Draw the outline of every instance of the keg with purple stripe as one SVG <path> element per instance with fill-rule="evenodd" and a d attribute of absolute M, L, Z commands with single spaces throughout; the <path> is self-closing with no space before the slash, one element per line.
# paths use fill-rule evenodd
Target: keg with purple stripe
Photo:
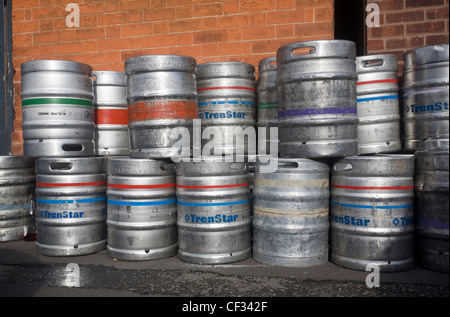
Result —
<path fill-rule="evenodd" d="M 277 64 L 278 68 L 277 81 L 279 116 L 278 120 L 279 124 L 280 153 L 282 157 L 306 158 L 339 157 L 357 154 L 357 127 L 358 123 L 356 99 L 356 86 L 357 76 L 355 63 L 356 55 L 355 43 L 349 41 L 337 40 L 320 40 L 294 43 L 280 47 L 277 52 Z"/>
<path fill-rule="evenodd" d="M 390 54 L 382 54 L 378 55 L 361 56 L 356 58 L 356 69 L 358 74 L 357 91 L 357 110 L 359 122 L 358 127 L 358 154 L 367 154 L 384 153 L 400 151 L 402 147 L 400 136 L 400 113 L 398 96 L 397 61 L 397 56 Z"/>
<path fill-rule="evenodd" d="M 223 162 L 221 157 L 205 157 L 199 162 L 181 162 L 176 165 L 177 180 L 178 228 L 179 246 L 178 257 L 183 261 L 201 264 L 208 264 L 229 263 L 243 260 L 251 256 L 251 228 L 250 203 L 248 177 L 248 162 Z"/>

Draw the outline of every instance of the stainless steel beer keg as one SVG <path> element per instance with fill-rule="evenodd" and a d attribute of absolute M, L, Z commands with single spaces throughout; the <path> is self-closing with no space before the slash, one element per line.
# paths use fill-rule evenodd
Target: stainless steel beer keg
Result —
<path fill-rule="evenodd" d="M 413 252 L 413 245 L 414 223 L 413 218 L 414 202 L 414 155 L 409 155 L 382 154 L 370 156 L 352 156 L 338 160 L 333 166 L 331 181 L 330 230 L 330 261 L 338 265 L 352 269 L 364 271 L 368 264 L 375 264 L 379 266 L 381 272 L 389 272 L 406 270 L 414 267 Z"/>
<path fill-rule="evenodd" d="M 116 71 L 93 71 L 94 94 L 95 98 L 94 102 L 95 110 L 95 155 L 100 156 L 118 156 L 130 154 L 130 139 L 128 127 L 128 112 L 126 96 L 126 89 L 127 81 L 125 73 Z"/>
<path fill-rule="evenodd" d="M 40 254 L 50 256 L 70 256 L 92 254 L 106 249 L 107 240 L 106 215 L 106 175 L 104 171 L 104 157 L 89 157 L 87 158 L 41 158 L 36 160 L 36 218 L 37 238 L 36 251 Z"/>
<path fill-rule="evenodd" d="M 235 153 L 241 155 L 248 153 L 249 146 L 256 146 L 255 116 L 256 110 L 255 67 L 246 63 L 236 62 L 213 62 L 198 64 L 197 81 L 199 115 L 202 127 L 203 155 L 222 155 Z M 204 145 L 214 142 L 215 147 L 208 152 L 209 147 Z"/>
<path fill-rule="evenodd" d="M 329 167 L 325 164 L 307 159 L 278 159 L 278 167 L 275 173 L 261 173 L 259 169 L 260 163 L 255 166 L 254 191 L 253 244 L 253 258 L 261 263 L 278 266 L 305 267 L 319 265 L 326 263 L 328 259 L 329 205 Z"/>
<path fill-rule="evenodd" d="M 358 128 L 358 154 L 370 154 L 396 152 L 402 149 L 400 133 L 400 110 L 398 97 L 397 58 L 395 55 L 387 54 L 381 54 L 377 55 L 361 56 L 356 58 L 356 68 L 358 76 L 357 89 L 357 112 L 359 121 Z"/>
<path fill-rule="evenodd" d="M 403 87 L 404 119 L 404 134 L 405 150 L 410 151 L 449 148 L 449 44 L 440 45 L 420 47 L 409 51 L 404 54 L 404 83 Z"/>
<path fill-rule="evenodd" d="M 19 240 L 30 234 L 34 234 L 35 226 L 34 201 L 35 180 L 34 161 L 33 159 L 20 156 L 0 156 L 0 242 Z"/>
<path fill-rule="evenodd" d="M 177 182 L 178 226 L 178 243 L 179 247 L 178 256 L 183 261 L 201 264 L 208 264 L 229 263 L 243 260 L 251 257 L 251 226 L 248 175 L 248 162 L 224 162 L 221 157 L 203 157 L 200 162 L 181 162 L 176 165 Z"/>
<path fill-rule="evenodd" d="M 21 65 L 21 89 L 24 148 L 24 155 L 28 157 L 81 157 L 94 155 L 94 115 L 92 69 L 89 65 L 71 61 L 57 60 L 35 60 L 26 62 Z"/>
<path fill-rule="evenodd" d="M 449 273 L 449 150 L 436 150 L 434 151 L 419 151 L 415 152 L 415 227 L 415 234 L 416 258 L 419 265 L 429 269 Z"/>
<path fill-rule="evenodd" d="M 131 149 L 131 158 L 142 158 L 165 159 L 180 156 L 190 157 L 192 150 L 192 134 L 193 120 L 198 118 L 196 78 L 196 60 L 192 57 L 176 55 L 147 55 L 130 58 L 125 63 L 125 70 L 127 77 L 127 96 L 129 116 L 129 122 Z M 183 134 L 188 135 L 191 147 L 188 147 L 185 154 L 177 145 L 178 141 L 183 140 Z"/>
<path fill-rule="evenodd" d="M 279 116 L 278 120 L 281 157 L 304 158 L 339 157 L 357 154 L 357 129 L 358 121 L 357 114 L 356 85 L 357 77 L 355 59 L 356 50 L 353 42 L 341 40 L 321 40 L 294 43 L 280 47 L 277 52 L 277 81 Z"/>
<path fill-rule="evenodd" d="M 107 161 L 108 185 L 107 193 L 108 203 L 108 214 L 107 218 L 108 236 L 107 252 L 110 257 L 122 260 L 151 260 L 173 256 L 177 254 L 177 212 L 174 164 L 160 160 L 146 159 L 139 159 L 127 157 L 109 157 Z"/>

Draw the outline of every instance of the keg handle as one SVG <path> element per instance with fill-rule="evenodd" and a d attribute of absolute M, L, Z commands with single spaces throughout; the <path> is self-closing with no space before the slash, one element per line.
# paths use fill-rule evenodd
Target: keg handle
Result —
<path fill-rule="evenodd" d="M 352 164 L 348 163 L 335 163 L 333 168 L 335 172 L 344 172 L 351 171 L 352 169 Z"/>
<path fill-rule="evenodd" d="M 380 67 L 384 65 L 385 63 L 384 59 L 383 59 L 379 57 L 375 57 L 375 58 L 370 59 L 365 59 L 361 61 L 361 65 L 363 68 Z"/>
<path fill-rule="evenodd" d="M 314 43 L 306 42 L 298 42 L 300 43 L 295 43 L 291 49 L 290 56 L 291 58 L 300 57 L 306 55 L 311 55 L 316 53 L 317 52 L 317 48 L 312 44 Z M 295 53 L 293 52 L 298 51 Z"/>
<path fill-rule="evenodd" d="M 298 168 L 299 166 L 298 162 L 283 162 L 285 163 L 280 163 L 278 164 L 278 168 Z"/>
<path fill-rule="evenodd" d="M 277 69 L 276 56 L 272 56 L 267 58 L 266 58 L 264 62 L 264 68 L 269 69 Z"/>
<path fill-rule="evenodd" d="M 73 164 L 69 162 L 61 162 L 55 161 L 57 162 L 51 162 L 49 165 L 49 169 L 53 171 L 54 170 L 65 170 L 67 171 L 72 169 L 73 168 Z"/>

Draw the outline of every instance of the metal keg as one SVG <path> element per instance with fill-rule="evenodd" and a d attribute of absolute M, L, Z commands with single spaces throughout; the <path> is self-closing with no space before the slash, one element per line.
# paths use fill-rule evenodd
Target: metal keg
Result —
<path fill-rule="evenodd" d="M 100 156 L 118 156 L 130 154 L 130 139 L 128 127 L 128 112 L 126 96 L 126 90 L 127 80 L 124 72 L 112 71 L 93 71 L 94 94 L 95 98 L 94 104 L 95 106 L 95 155 Z"/>
<path fill-rule="evenodd" d="M 259 169 L 261 163 L 257 163 L 255 170 L 254 187 L 253 243 L 253 258 L 258 261 L 269 265 L 297 267 L 306 267 L 324 264 L 328 261 L 329 207 L 329 169 L 328 165 L 308 159 L 285 159 L 279 158 L 277 171 L 273 173 L 261 173 Z"/>
<path fill-rule="evenodd" d="M 40 254 L 50 256 L 71 256 L 91 254 L 106 249 L 107 238 L 106 221 L 106 175 L 104 171 L 104 157 L 90 157 L 88 158 L 41 158 L 36 160 L 36 216 L 37 238 L 36 250 Z"/>
<path fill-rule="evenodd" d="M 204 157 L 200 162 L 181 162 L 176 165 L 177 182 L 178 226 L 178 257 L 183 261 L 201 264 L 208 264 L 229 263 L 243 260 L 251 257 L 251 226 L 248 175 L 248 162 L 223 162 L 221 157 Z"/>
<path fill-rule="evenodd" d="M 108 229 L 108 242 L 107 249 L 108 255 L 112 258 L 123 260 L 153 260 L 172 256 L 177 254 L 177 229 L 176 225 L 177 219 L 176 186 L 174 164 L 160 160 L 131 158 L 127 157 L 109 157 L 107 161 L 108 185 L 107 193 L 108 205 L 107 225 Z"/>
<path fill-rule="evenodd" d="M 449 273 L 449 151 L 437 150 L 435 151 L 415 151 L 415 221 L 416 236 L 415 242 L 416 250 L 415 254 L 419 265 L 429 269 Z"/>
<path fill-rule="evenodd" d="M 196 83 L 196 60 L 192 57 L 176 55 L 148 55 L 129 58 L 125 63 L 125 70 L 127 77 L 127 96 L 129 116 L 129 122 L 131 149 L 131 158 L 143 158 L 164 159 L 181 156 L 190 157 L 192 150 L 192 141 L 193 119 L 198 118 L 198 113 Z M 183 142 L 183 137 L 189 136 L 190 145 L 185 152 L 177 146 L 178 142 Z"/>
<path fill-rule="evenodd" d="M 26 235 L 34 234 L 35 225 L 34 202 L 35 178 L 34 163 L 33 159 L 20 156 L 0 156 L 0 242 L 19 240 L 24 239 Z"/>
<path fill-rule="evenodd" d="M 56 60 L 36 60 L 25 62 L 21 66 L 21 89 L 24 149 L 24 155 L 28 157 L 81 157 L 94 155 L 94 101 L 92 74 L 92 68 L 88 65 L 72 61 Z"/>
<path fill-rule="evenodd" d="M 449 44 L 422 47 L 411 50 L 404 54 L 404 74 L 403 97 L 404 108 L 403 112 L 404 116 L 404 133 L 405 151 L 412 151 L 449 148 Z"/>
<path fill-rule="evenodd" d="M 258 69 L 259 73 L 257 84 L 257 120 L 256 124 L 258 128 L 258 149 L 263 149 L 263 143 L 267 144 L 265 153 L 270 153 L 270 143 L 276 143 L 278 149 L 278 135 L 275 136 L 270 133 L 270 127 L 278 128 L 278 98 L 276 82 L 277 80 L 277 75 L 276 56 L 272 56 L 263 59 L 259 61 Z M 266 131 L 264 137 L 260 133 L 260 127 Z"/>
<path fill-rule="evenodd" d="M 402 149 L 400 133 L 400 110 L 398 97 L 397 60 L 397 56 L 390 54 L 375 55 L 356 57 L 356 68 L 358 76 L 357 89 L 357 112 L 359 121 L 358 128 L 358 154 L 370 154 L 396 152 Z"/>
<path fill-rule="evenodd" d="M 413 254 L 413 245 L 414 223 L 413 215 L 414 187 L 414 155 L 379 155 L 369 156 L 353 156 L 338 160 L 333 166 L 331 181 L 330 230 L 330 261 L 336 264 L 347 268 L 364 271 L 368 264 L 377 264 L 381 272 L 390 272 L 406 270 L 414 267 Z"/>
<path fill-rule="evenodd" d="M 279 128 L 280 152 L 281 157 L 306 158 L 337 157 L 354 155 L 358 153 L 357 140 L 357 132 L 358 120 L 357 115 L 356 84 L 357 78 L 355 58 L 356 51 L 354 42 L 339 40 L 321 40 L 294 43 L 280 47 L 277 52 L 277 82 L 279 114 L 278 120 Z"/>
<path fill-rule="evenodd" d="M 249 151 L 249 146 L 256 146 L 255 116 L 256 112 L 255 66 L 240 62 L 212 62 L 198 65 L 197 80 L 199 119 L 201 118 L 203 155 L 217 155 L 234 154 L 241 155 L 249 153 L 256 153 L 256 151 Z"/>

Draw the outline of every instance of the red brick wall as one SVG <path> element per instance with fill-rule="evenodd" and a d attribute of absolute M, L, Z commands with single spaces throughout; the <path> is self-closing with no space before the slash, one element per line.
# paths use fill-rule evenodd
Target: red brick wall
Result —
<path fill-rule="evenodd" d="M 449 43 L 449 0 L 367 0 L 366 3 L 378 3 L 380 10 L 380 27 L 367 28 L 367 44 L 366 48 L 368 54 L 374 54 L 391 53 L 397 56 L 399 63 L 399 72 L 400 80 L 402 80 L 403 68 L 403 53 L 411 49 L 424 46 Z"/>
<path fill-rule="evenodd" d="M 333 0 L 227 0 L 219 1 L 197 0 L 18 0 L 12 0 L 13 38 L 13 61 L 16 74 L 14 78 L 16 118 L 12 135 L 12 154 L 23 154 L 23 145 L 20 91 L 20 66 L 24 61 L 39 59 L 62 59 L 83 62 L 91 65 L 96 70 L 116 70 L 123 71 L 125 60 L 134 56 L 150 54 L 179 54 L 195 57 L 198 63 L 213 61 L 243 61 L 257 66 L 260 59 L 273 55 L 280 46 L 294 42 L 315 39 L 332 39 L 334 34 L 333 13 Z M 80 28 L 70 28 L 66 26 L 65 19 L 70 12 L 65 11 L 67 3 L 77 3 L 80 9 Z"/>

